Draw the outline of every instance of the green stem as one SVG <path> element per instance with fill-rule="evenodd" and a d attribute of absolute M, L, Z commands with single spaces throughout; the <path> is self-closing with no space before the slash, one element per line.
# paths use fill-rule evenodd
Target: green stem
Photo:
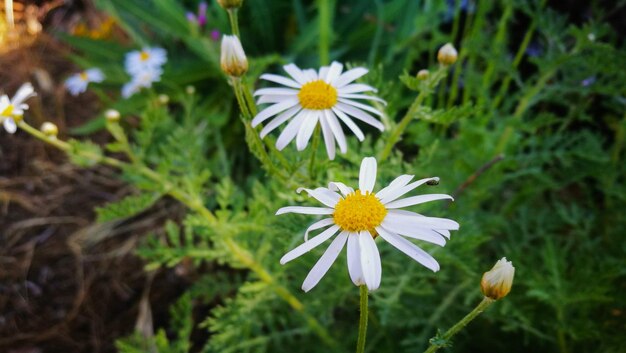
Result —
<path fill-rule="evenodd" d="M 495 300 L 487 297 L 484 297 L 482 301 L 468 314 L 462 319 L 453 326 L 441 336 L 439 340 L 444 342 L 444 344 L 439 344 L 435 342 L 431 339 L 430 347 L 423 353 L 433 353 L 447 344 L 447 343 L 451 338 L 485 310 L 490 305 L 495 302 Z"/>
<path fill-rule="evenodd" d="M 330 0 L 318 0 L 319 16 L 319 56 L 320 66 L 329 65 L 329 57 L 330 39 L 332 27 L 331 20 Z"/>
<path fill-rule="evenodd" d="M 384 160 L 389 156 L 394 146 L 398 142 L 404 131 L 408 125 L 414 117 L 418 109 L 427 95 L 426 95 L 425 91 L 421 91 L 414 101 L 405 115 L 398 125 L 393 131 L 386 144 L 382 152 L 378 158 L 379 161 Z"/>
<path fill-rule="evenodd" d="M 363 353 L 365 349 L 366 338 L 368 318 L 368 289 L 366 285 L 360 285 L 360 312 L 359 329 L 356 353 Z"/>
<path fill-rule="evenodd" d="M 238 37 L 240 37 L 240 35 L 238 23 L 238 9 L 230 9 L 226 11 L 228 12 L 232 33 Z"/>

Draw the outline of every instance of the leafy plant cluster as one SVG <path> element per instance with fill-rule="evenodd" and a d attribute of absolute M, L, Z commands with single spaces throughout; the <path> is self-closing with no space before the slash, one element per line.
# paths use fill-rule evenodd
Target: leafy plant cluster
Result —
<path fill-rule="evenodd" d="M 623 152 L 626 125 L 624 89 L 626 54 L 621 36 L 605 20 L 605 10 L 596 1 L 588 5 L 592 18 L 575 25 L 544 1 L 332 1 L 331 58 L 364 65 L 372 71 L 364 78 L 386 102 L 383 135 L 369 129 L 364 144 L 349 138 L 349 152 L 330 162 L 318 157 L 314 175 L 307 174 L 311 148 L 299 154 L 292 145 L 281 153 L 288 166 L 279 173 L 263 170 L 245 145 L 245 132 L 232 91 L 219 68 L 219 46 L 185 20 L 185 8 L 196 8 L 194 1 L 156 0 L 96 0 L 100 8 L 115 18 L 132 40 L 132 47 L 112 41 L 63 36 L 80 53 L 72 57 L 82 67 L 101 67 L 109 79 L 100 87 L 103 98 L 125 116 L 118 131 L 99 117 L 74 131 L 77 137 L 107 127 L 116 141 L 106 146 L 87 145 L 95 154 L 124 153 L 132 163 L 120 175 L 137 188 L 137 194 L 97 209 L 100 222 L 128 217 L 143 211 L 161 197 L 173 197 L 190 208 L 182 223 L 169 222 L 162 235 L 150 235 L 138 250 L 149 268 L 171 267 L 189 259 L 195 264 L 216 263 L 235 270 L 236 275 L 210 271 L 172 307 L 171 325 L 160 330 L 150 341 L 138 335 L 117 341 L 120 352 L 189 352 L 192 329 L 207 330 L 209 339 L 201 345 L 201 352 L 335 352 L 353 349 L 358 312 L 358 290 L 350 284 L 345 265 L 335 266 L 310 294 L 301 293 L 299 285 L 320 254 L 319 250 L 283 267 L 277 260 L 300 242 L 311 216 L 273 216 L 278 207 L 311 202 L 294 191 L 299 186 L 314 188 L 334 180 L 354 185 L 362 156 L 377 156 L 418 93 L 425 97 L 403 137 L 379 168 L 381 186 L 400 174 L 441 177 L 439 186 L 423 186 L 453 195 L 456 201 L 420 208 L 420 212 L 456 219 L 462 226 L 445 248 L 424 247 L 439 260 L 442 270 L 434 275 L 382 245 L 383 283 L 371 296 L 369 349 L 378 352 L 413 352 L 423 350 L 438 330 L 450 326 L 481 298 L 477 287 L 481 276 L 502 255 L 513 261 L 517 271 L 512 293 L 456 339 L 449 351 L 617 352 L 626 350 L 623 334 L 626 303 L 624 297 L 625 166 Z M 246 0 L 239 14 L 242 40 L 251 65 L 248 85 L 261 86 L 256 79 L 263 71 L 280 71 L 280 65 L 293 61 L 304 67 L 318 67 L 317 44 L 320 32 L 317 2 Z M 112 101 L 107 90 L 118 90 L 125 79 L 121 64 L 125 52 L 136 47 L 159 44 L 169 51 L 162 83 L 130 99 Z M 437 76 L 436 50 L 447 41 L 459 48 L 459 60 L 445 75 Z M 208 24 L 228 33 L 228 15 L 215 3 L 209 5 Z M 193 317 L 193 307 L 216 302 L 204 318 Z M 431 70 L 427 82 L 414 78 L 419 69 Z M 170 104 L 158 103 L 159 93 L 169 94 Z M 185 86 L 195 85 L 196 93 L 187 93 Z"/>

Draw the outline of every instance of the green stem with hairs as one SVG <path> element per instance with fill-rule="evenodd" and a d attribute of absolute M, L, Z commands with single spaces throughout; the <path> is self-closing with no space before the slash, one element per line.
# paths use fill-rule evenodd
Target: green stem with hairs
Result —
<path fill-rule="evenodd" d="M 403 118 L 393 131 L 391 135 L 387 141 L 383 150 L 378 157 L 378 160 L 381 161 L 387 159 L 396 143 L 397 143 L 404 132 L 408 125 L 414 117 L 418 109 L 427 95 L 425 91 L 421 91 L 411 105 L 409 109 Z"/>
<path fill-rule="evenodd" d="M 436 340 L 440 342 L 435 342 L 435 339 L 431 339 L 430 347 L 423 353 L 433 353 L 443 347 L 447 345 L 449 340 L 457 333 L 467 325 L 474 319 L 490 306 L 496 300 L 486 297 L 484 297 L 482 301 L 468 314 L 453 326 L 440 337 Z"/>
<path fill-rule="evenodd" d="M 363 353 L 365 349 L 366 338 L 368 319 L 368 289 L 366 285 L 360 285 L 360 311 L 359 328 L 357 344 L 356 353 Z"/>

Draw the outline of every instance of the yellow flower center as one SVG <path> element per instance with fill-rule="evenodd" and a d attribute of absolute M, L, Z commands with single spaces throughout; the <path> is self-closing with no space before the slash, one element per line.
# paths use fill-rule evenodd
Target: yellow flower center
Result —
<path fill-rule="evenodd" d="M 84 81 L 87 81 L 88 80 L 88 76 L 86 72 L 81 72 L 79 75 L 80 79 Z"/>
<path fill-rule="evenodd" d="M 1 113 L 0 111 L 0 116 L 11 116 L 12 112 L 13 114 L 14 106 L 11 104 L 9 104 Z"/>
<path fill-rule="evenodd" d="M 387 214 L 387 210 L 374 194 L 368 192 L 363 196 L 359 190 L 354 191 L 356 192 L 350 194 L 336 204 L 333 216 L 335 224 L 339 225 L 342 230 L 354 232 L 368 230 L 374 236 L 378 235 L 374 228 L 381 224 Z"/>
<path fill-rule="evenodd" d="M 149 53 L 145 51 L 141 51 L 140 54 L 140 59 L 141 61 L 145 61 L 149 59 L 150 58 L 150 54 Z"/>
<path fill-rule="evenodd" d="M 337 90 L 333 87 L 322 80 L 317 80 L 304 84 L 301 88 L 298 94 L 299 101 L 303 108 L 314 110 L 321 110 L 333 108 L 337 101 Z"/>

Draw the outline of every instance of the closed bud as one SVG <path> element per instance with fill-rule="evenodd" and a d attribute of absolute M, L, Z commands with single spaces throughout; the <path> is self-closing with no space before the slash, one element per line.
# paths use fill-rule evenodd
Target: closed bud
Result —
<path fill-rule="evenodd" d="M 514 276 L 515 269 L 512 265 L 512 262 L 508 261 L 503 257 L 502 259 L 498 260 L 491 270 L 484 273 L 481 282 L 481 290 L 485 297 L 487 297 L 496 300 L 503 298 L 510 292 Z"/>
<path fill-rule="evenodd" d="M 416 76 L 418 78 L 416 79 L 422 80 L 422 81 L 427 79 L 429 76 L 429 71 L 425 69 L 421 69 L 423 70 L 419 70 Z"/>
<path fill-rule="evenodd" d="M 185 90 L 188 95 L 192 95 L 195 94 L 196 90 L 197 89 L 193 86 L 191 85 L 187 85 L 189 86 L 186 86 Z"/>
<path fill-rule="evenodd" d="M 457 51 L 451 43 L 447 43 L 439 49 L 437 57 L 438 60 L 441 65 L 448 66 L 453 65 L 457 61 L 458 53 Z"/>
<path fill-rule="evenodd" d="M 121 116 L 118 110 L 110 109 L 106 111 L 105 112 L 105 117 L 108 122 L 114 123 L 119 121 Z"/>
<path fill-rule="evenodd" d="M 228 75 L 234 77 L 240 77 L 248 71 L 248 62 L 240 41 L 237 36 L 231 35 L 224 35 L 221 44 L 221 69 Z"/>
<path fill-rule="evenodd" d="M 243 0 L 217 0 L 218 4 L 223 8 L 226 10 L 237 9 L 242 6 Z"/>
<path fill-rule="evenodd" d="M 170 99 L 168 95 L 164 94 L 160 94 L 159 96 L 158 94 L 158 99 L 159 103 L 165 105 L 169 103 L 169 99 Z"/>
<path fill-rule="evenodd" d="M 40 131 L 49 137 L 56 137 L 58 134 L 58 127 L 53 123 L 49 122 L 45 122 L 40 126 Z"/>

